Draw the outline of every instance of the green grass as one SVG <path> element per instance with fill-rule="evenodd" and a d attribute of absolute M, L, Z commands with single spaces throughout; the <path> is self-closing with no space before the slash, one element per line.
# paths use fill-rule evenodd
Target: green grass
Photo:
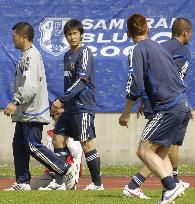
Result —
<path fill-rule="evenodd" d="M 151 200 L 143 200 L 124 198 L 121 193 L 121 190 L 117 190 L 93 191 L 80 191 L 82 190 L 74 191 L 16 191 L 8 192 L 4 191 L 0 191 L 0 204 L 27 204 L 56 204 L 60 203 L 69 204 L 130 204 L 134 203 L 139 204 L 156 203 L 161 197 L 161 190 L 153 189 L 155 190 L 148 189 L 144 189 L 145 194 L 151 197 Z M 117 166 L 102 166 L 101 170 L 103 176 L 130 176 L 136 173 L 140 168 L 140 166 L 121 165 Z M 195 204 L 195 189 L 188 189 L 184 196 L 183 196 L 176 201 L 177 204 Z M 195 175 L 195 165 L 188 164 L 179 166 L 180 175 Z M 14 177 L 14 168 L 6 165 L 2 165 L 4 166 L 0 166 L 0 177 Z M 37 165 L 31 165 L 31 175 L 36 176 L 42 174 L 43 168 L 45 167 L 35 164 Z M 83 172 L 84 177 L 90 174 L 85 166 Z"/>
<path fill-rule="evenodd" d="M 121 191 L 119 190 L 92 191 L 83 191 L 80 190 L 76 191 L 21 191 L 14 191 L 10 192 L 0 191 L 0 204 L 7 204 L 11 203 L 18 204 L 27 204 L 25 203 L 32 204 L 55 204 L 59 203 L 70 204 L 130 204 L 134 203 L 139 204 L 155 203 L 160 200 L 161 194 L 161 190 L 145 190 L 145 193 L 151 197 L 151 200 L 141 200 L 129 198 L 125 198 L 121 195 Z M 195 204 L 195 189 L 189 189 L 181 198 L 177 199 L 176 204 Z"/>
<path fill-rule="evenodd" d="M 108 165 L 110 166 L 102 166 L 101 168 L 101 172 L 102 176 L 131 176 L 133 175 L 140 170 L 141 167 L 137 165 L 124 165 L 112 166 Z M 182 164 L 184 165 L 180 165 L 179 168 L 180 175 L 195 175 L 195 165 L 193 164 Z M 0 177 L 14 177 L 14 166 L 2 165 L 0 167 Z M 41 174 L 42 174 L 44 167 L 41 165 L 35 164 L 37 165 L 31 165 L 30 169 L 32 176 L 37 176 Z M 89 172 L 87 168 L 84 165 L 83 170 L 83 176 L 89 176 Z"/>

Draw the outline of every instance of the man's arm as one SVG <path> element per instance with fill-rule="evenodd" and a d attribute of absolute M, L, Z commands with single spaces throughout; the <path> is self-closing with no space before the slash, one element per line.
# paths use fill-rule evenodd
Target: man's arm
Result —
<path fill-rule="evenodd" d="M 143 77 L 144 73 L 143 72 L 144 67 L 143 60 L 144 62 L 142 55 L 140 51 L 139 50 L 134 53 L 134 51 L 132 51 L 130 52 L 129 61 L 129 71 L 126 89 L 126 98 L 127 98 L 124 110 L 119 119 L 119 124 L 122 126 L 127 126 L 128 128 L 128 120 L 129 122 L 130 115 L 132 108 L 134 105 L 137 98 L 141 96 L 143 91 L 144 91 L 144 82 Z"/>
<path fill-rule="evenodd" d="M 38 70 L 41 69 L 42 64 L 39 58 L 39 56 L 31 56 L 33 57 L 28 56 L 22 61 L 24 61 L 22 65 L 23 69 L 21 70 L 22 72 L 22 84 L 19 88 L 18 86 L 18 90 L 14 95 L 13 99 L 19 103 L 20 104 L 24 104 L 29 102 L 34 96 L 37 93 L 39 84 L 42 79 L 42 75 L 41 74 L 40 75 Z M 41 76 L 38 76 L 39 75 Z"/>
<path fill-rule="evenodd" d="M 59 100 L 63 103 L 65 103 L 71 99 L 83 90 L 88 80 L 90 72 L 91 72 L 91 68 L 93 63 L 92 60 L 92 55 L 87 48 L 84 48 L 80 54 L 78 58 L 76 70 L 76 80 L 71 87 L 68 88 L 64 94 L 60 96 Z"/>
<path fill-rule="evenodd" d="M 18 106 L 22 104 L 28 103 L 34 96 L 37 92 L 38 88 L 38 82 L 39 84 L 38 77 L 41 82 L 41 76 L 39 77 L 37 76 L 38 72 L 37 66 L 42 66 L 39 61 L 41 60 L 34 58 L 32 58 L 28 56 L 24 59 L 24 63 L 22 65 L 23 69 L 19 70 L 22 71 L 22 84 L 14 94 L 12 102 L 8 104 L 4 111 L 4 114 L 8 116 L 9 116 L 14 113 Z"/>
<path fill-rule="evenodd" d="M 52 109 L 51 107 L 52 112 L 58 111 L 56 110 L 64 105 L 70 100 L 80 93 L 85 87 L 89 77 L 90 71 L 91 73 L 91 68 L 93 64 L 92 59 L 92 55 L 87 48 L 84 48 L 80 54 L 78 58 L 78 63 L 76 69 L 76 80 L 71 87 L 68 88 L 65 92 L 65 93 L 60 96 L 59 99 L 58 99 L 52 103 Z"/>
<path fill-rule="evenodd" d="M 135 103 L 136 102 L 130 99 L 127 99 L 126 101 L 124 110 L 119 119 L 119 124 L 122 126 L 126 126 L 128 129 L 128 124 L 130 117 L 131 110 Z"/>

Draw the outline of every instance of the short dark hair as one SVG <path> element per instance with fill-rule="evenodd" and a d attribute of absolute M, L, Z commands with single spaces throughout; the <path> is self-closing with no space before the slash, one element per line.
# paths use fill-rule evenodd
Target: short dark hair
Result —
<path fill-rule="evenodd" d="M 25 35 L 27 36 L 28 40 L 32 42 L 34 37 L 34 30 L 33 28 L 29 23 L 25 22 L 20 22 L 16 24 L 12 27 L 12 31 L 13 30 L 18 34 L 22 36 Z"/>
<path fill-rule="evenodd" d="M 173 22 L 172 29 L 172 35 L 175 36 L 181 36 L 184 31 L 188 31 L 192 30 L 192 23 L 190 22 L 191 21 L 185 18 L 178 18 Z"/>
<path fill-rule="evenodd" d="M 64 27 L 64 33 L 66 37 L 67 32 L 72 29 L 78 29 L 81 35 L 84 33 L 83 25 L 82 24 L 79 20 L 75 19 L 70 19 L 72 20 L 67 21 Z"/>
<path fill-rule="evenodd" d="M 134 14 L 128 18 L 127 23 L 127 27 L 128 31 L 126 31 L 132 35 L 132 36 L 141 35 L 145 34 L 147 31 L 147 22 L 145 16 L 142 15 L 138 13 L 136 13 Z"/>

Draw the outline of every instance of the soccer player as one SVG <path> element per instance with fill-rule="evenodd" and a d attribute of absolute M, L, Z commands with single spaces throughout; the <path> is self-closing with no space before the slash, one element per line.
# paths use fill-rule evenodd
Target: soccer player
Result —
<path fill-rule="evenodd" d="M 189 49 L 184 45 L 187 45 L 191 38 L 192 32 L 192 24 L 188 19 L 184 18 L 178 18 L 173 22 L 172 29 L 172 38 L 160 44 L 171 54 L 171 55 L 176 65 L 177 70 L 182 81 L 183 81 L 189 67 L 191 57 Z M 148 199 L 148 197 L 138 188 L 142 185 L 146 178 L 150 176 L 151 171 L 144 166 L 136 175 L 134 175 L 128 186 L 125 187 L 123 194 L 130 197 L 135 197 L 143 199 Z M 182 145 L 187 126 L 186 128 L 182 128 L 178 134 L 181 134 L 181 139 L 174 144 L 171 148 L 169 153 L 169 157 L 173 168 L 173 176 L 176 182 L 179 183 L 177 167 L 178 163 L 178 148 Z M 150 119 L 152 117 L 153 113 L 150 103 L 146 94 L 142 99 L 142 103 L 141 108 L 138 112 L 142 111 L 144 114 L 146 119 Z M 189 188 L 189 183 L 185 182 L 182 182 L 185 188 Z M 192 118 L 195 118 L 194 113 L 192 110 Z"/>
<path fill-rule="evenodd" d="M 95 112 L 95 91 L 94 72 L 94 68 L 93 57 L 90 49 L 82 45 L 82 40 L 84 31 L 82 23 L 76 19 L 72 19 L 65 24 L 64 29 L 64 33 L 67 40 L 70 46 L 70 50 L 65 54 L 64 59 L 64 93 L 58 99 L 53 102 L 52 107 L 52 112 L 58 111 L 62 107 L 64 107 L 64 112 L 60 116 L 55 126 L 54 145 L 54 151 L 62 154 L 64 150 L 62 148 L 62 144 L 66 142 L 67 137 L 72 137 L 76 141 L 80 141 L 85 155 L 87 164 L 91 175 L 92 181 L 84 190 L 104 190 L 103 186 L 101 182 L 100 169 L 100 157 L 96 150 L 94 146 L 93 139 L 96 137 L 95 132 L 94 122 Z M 52 187 L 52 183 L 50 186 Z"/>
<path fill-rule="evenodd" d="M 134 14 L 129 17 L 127 22 L 128 34 L 132 39 L 135 44 L 134 48 L 131 50 L 129 58 L 130 59 L 129 72 L 126 90 L 127 98 L 124 110 L 119 119 L 120 126 L 128 126 L 131 111 L 136 99 L 146 93 L 149 99 L 154 115 L 148 122 L 142 134 L 137 152 L 137 154 L 148 169 L 160 179 L 165 190 L 163 191 L 162 200 L 160 203 L 170 203 L 176 199 L 179 195 L 183 193 L 185 189 L 181 183 L 176 183 L 172 175 L 172 166 L 169 159 L 166 163 L 164 160 L 167 155 L 172 144 L 181 139 L 181 135 L 177 134 L 182 126 L 185 129 L 190 118 L 190 108 L 185 91 L 185 87 L 180 78 L 175 64 L 168 52 L 160 45 L 158 43 L 148 39 L 149 27 L 148 29 L 146 18 L 140 14 Z"/>
<path fill-rule="evenodd" d="M 13 151 L 14 161 L 16 180 L 16 184 L 6 190 L 29 190 L 31 189 L 29 184 L 31 176 L 29 170 L 30 155 L 39 161 L 48 168 L 56 173 L 56 175 L 65 175 L 67 184 L 74 186 L 76 183 L 71 183 L 71 179 L 74 175 L 74 168 L 54 154 L 51 150 L 47 149 L 41 142 L 42 136 L 43 125 L 50 122 L 48 95 L 46 79 L 44 65 L 40 53 L 33 44 L 34 30 L 30 24 L 26 22 L 20 22 L 13 26 L 12 30 L 13 32 L 13 40 L 15 47 L 21 51 L 21 56 L 17 65 L 16 69 L 14 91 L 12 102 L 8 104 L 3 113 L 8 116 L 12 115 L 12 121 L 16 123 L 15 132 L 13 140 Z M 58 183 L 61 188 L 65 190 L 65 184 Z"/>

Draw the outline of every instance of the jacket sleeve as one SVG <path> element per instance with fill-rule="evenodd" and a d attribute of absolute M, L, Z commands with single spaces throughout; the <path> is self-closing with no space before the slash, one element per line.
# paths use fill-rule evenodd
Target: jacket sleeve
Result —
<path fill-rule="evenodd" d="M 179 50 L 177 50 L 177 54 L 173 55 L 173 59 L 178 69 L 178 71 L 180 78 L 183 81 L 184 80 L 187 73 L 189 69 L 191 62 L 191 55 L 189 49 L 185 46 L 183 46 L 183 48 Z"/>
<path fill-rule="evenodd" d="M 23 104 L 27 103 L 34 97 L 37 92 L 38 88 L 38 84 L 41 80 L 41 75 L 39 76 L 38 68 L 40 68 L 37 66 L 42 66 L 40 61 L 39 56 L 31 56 L 33 57 L 28 56 L 27 57 L 22 59 L 22 62 L 19 63 L 17 72 L 21 72 L 22 77 L 21 78 L 21 82 L 18 83 L 20 84 L 17 91 L 17 92 L 14 93 L 14 100 L 16 100 L 19 104 Z"/>
<path fill-rule="evenodd" d="M 144 71 L 143 73 L 144 67 L 144 61 L 142 53 L 140 49 L 136 49 L 136 45 L 130 52 L 129 57 L 129 70 L 127 83 L 126 88 L 126 95 L 127 99 L 133 100 L 137 100 L 137 98 L 141 96 L 145 89 L 144 86 Z"/>

